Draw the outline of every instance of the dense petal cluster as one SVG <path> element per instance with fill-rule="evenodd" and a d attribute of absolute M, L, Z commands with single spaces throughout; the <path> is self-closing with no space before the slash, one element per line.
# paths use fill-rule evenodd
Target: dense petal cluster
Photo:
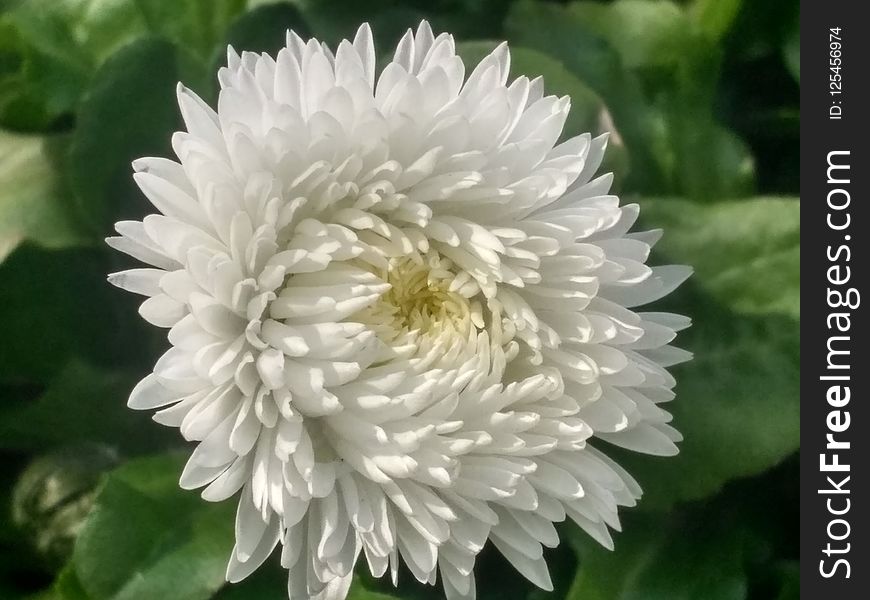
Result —
<path fill-rule="evenodd" d="M 203 499 L 219 502 L 240 492 L 229 581 L 243 580 L 281 544 L 281 562 L 289 571 L 289 597 L 343 599 L 360 553 L 376 577 L 389 570 L 395 583 L 400 559 L 420 582 L 442 582 L 448 598 L 473 598 L 475 558 L 488 540 L 528 579 L 547 590 L 551 585 L 542 549 L 559 544 L 554 524 L 569 518 L 605 546 L 611 546 L 609 528 L 619 528 L 617 506 L 633 506 L 641 490 L 627 473 L 592 444 L 596 439 L 650 454 L 674 455 L 679 435 L 661 404 L 672 399 L 674 381 L 665 368 L 689 357 L 669 344 L 689 320 L 678 315 L 631 310 L 667 294 L 690 273 L 684 266 L 649 267 L 644 263 L 659 232 L 629 233 L 639 211 L 608 194 L 612 176 L 596 176 L 607 139 L 586 134 L 559 143 L 570 99 L 545 96 L 541 79 L 509 79 L 509 50 L 502 44 L 467 75 L 449 34 L 434 35 L 426 22 L 402 39 L 391 61 L 378 76 L 369 26 L 335 50 L 292 34 L 277 56 L 229 51 L 216 112 L 181 85 L 177 96 L 187 130 L 171 140 L 179 161 L 147 157 L 134 162 L 136 183 L 160 213 L 119 223 L 109 245 L 152 266 L 112 274 L 111 283 L 147 297 L 139 312 L 150 323 L 167 329 L 171 346 L 129 398 L 134 409 L 157 409 L 154 419 L 198 443 L 180 477 L 183 488 L 203 488 Z"/>

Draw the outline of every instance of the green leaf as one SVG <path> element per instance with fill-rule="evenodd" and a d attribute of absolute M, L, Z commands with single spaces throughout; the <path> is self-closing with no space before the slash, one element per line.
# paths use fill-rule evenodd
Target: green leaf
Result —
<path fill-rule="evenodd" d="M 114 53 L 131 42 L 150 34 L 175 42 L 181 49 L 179 53 L 180 68 L 186 79 L 199 89 L 206 80 L 205 71 L 217 45 L 224 39 L 228 24 L 245 9 L 246 0 L 192 0 L 181 2 L 158 0 L 24 0 L 0 20 L 0 81 L 3 85 L 0 94 L 0 124 L 27 130 L 44 129 L 76 108 L 95 71 Z"/>
<path fill-rule="evenodd" d="M 346 600 L 397 600 L 396 596 L 374 591 L 367 589 L 361 579 L 355 576 Z"/>
<path fill-rule="evenodd" d="M 512 6 L 505 21 L 505 29 L 510 43 L 535 49 L 559 58 L 577 76 L 602 95 L 631 88 L 634 95 L 630 100 L 635 100 L 641 91 L 628 83 L 628 74 L 617 51 L 610 42 L 594 30 L 567 7 L 549 3 L 540 3 L 522 0 Z"/>
<path fill-rule="evenodd" d="M 775 54 L 780 48 L 783 42 L 799 24 L 800 3 L 793 0 L 767 0 L 763 2 L 745 2 L 736 16 L 728 35 L 728 48 L 729 58 L 735 61 L 760 59 L 767 54 Z"/>
<path fill-rule="evenodd" d="M 800 83 L 800 30 L 797 24 L 785 41 L 782 47 L 783 58 L 790 73 L 798 84 Z"/>
<path fill-rule="evenodd" d="M 705 200 L 743 196 L 755 192 L 754 162 L 746 145 L 735 135 L 718 124 L 712 112 L 721 59 L 721 49 L 705 36 L 679 5 L 666 1 L 620 0 L 611 4 L 576 2 L 564 6 L 548 3 L 517 2 L 510 10 L 505 26 L 511 40 L 559 57 L 570 70 L 600 95 L 612 113 L 630 155 L 632 168 L 626 187 L 649 194 L 675 193 Z"/>
<path fill-rule="evenodd" d="M 80 583 L 71 564 L 69 564 L 61 570 L 56 580 L 52 590 L 57 600 L 91 600 Z"/>
<path fill-rule="evenodd" d="M 793 200 L 762 199 L 704 206 L 672 200 L 642 202 L 645 225 L 666 229 L 658 249 L 667 261 L 693 265 L 697 273 L 663 307 L 693 317 L 694 325 L 677 339 L 678 345 L 694 352 L 694 360 L 674 368 L 677 399 L 666 407 L 674 414 L 673 425 L 685 435 L 678 456 L 665 460 L 613 450 L 614 454 L 637 478 L 646 492 L 641 505 L 644 509 L 665 508 L 676 502 L 706 497 L 718 491 L 726 481 L 764 472 L 799 448 L 799 377 L 800 373 L 798 203 Z"/>
<path fill-rule="evenodd" d="M 7 16 L 0 15 L 0 127 L 20 131 L 32 131 L 44 129 L 50 121 L 50 117 L 46 113 L 45 105 L 27 78 L 26 69 L 25 47 L 15 26 Z"/>
<path fill-rule="evenodd" d="M 747 592 L 747 580 L 743 562 L 744 539 L 741 528 L 723 524 L 720 514 L 708 514 L 670 517 L 661 514 L 643 515 L 632 514 L 627 517 L 625 528 L 615 539 L 615 550 L 611 552 L 597 545 L 574 527 L 571 539 L 580 554 L 580 568 L 566 600 L 739 600 L 745 600 Z"/>
<path fill-rule="evenodd" d="M 698 286 L 737 312 L 762 315 L 780 313 L 800 320 L 800 202 L 793 198 L 758 198 L 750 200 L 717 203 L 707 206 L 676 200 L 642 201 L 642 214 L 645 223 L 664 228 L 665 234 L 657 249 L 670 259 L 692 265 L 696 272 L 694 279 Z"/>
<path fill-rule="evenodd" d="M 797 560 L 783 563 L 780 567 L 780 580 L 781 586 L 776 600 L 798 600 L 800 597 L 800 568 Z"/>
<path fill-rule="evenodd" d="M 35 552 L 41 566 L 48 572 L 55 572 L 66 564 L 72 553 L 73 545 L 79 531 L 92 506 L 97 486 L 103 474 L 118 464 L 118 456 L 113 449 L 98 444 L 84 443 L 67 445 L 48 453 L 40 453 L 38 457 L 30 462 L 17 479 L 13 491 L 11 516 L 14 523 L 18 528 L 20 541 L 24 542 Z"/>
<path fill-rule="evenodd" d="M 80 110 L 69 154 L 70 180 L 81 213 L 93 230 L 105 234 L 110 230 L 112 223 L 120 218 L 135 218 L 147 212 L 146 201 L 133 183 L 131 161 L 142 156 L 170 154 L 170 135 L 180 125 L 175 96 L 176 84 L 179 78 L 175 50 L 171 44 L 163 40 L 146 38 L 126 46 L 105 63 L 96 74 Z"/>
<path fill-rule="evenodd" d="M 92 67 L 98 65 L 116 50 L 144 31 L 144 24 L 131 0 L 22 0 L 9 13 L 12 21 L 18 28 L 23 38 L 42 54 L 85 67 Z"/>
<path fill-rule="evenodd" d="M 22 2 L 3 15 L 0 25 L 7 68 L 3 94 L 4 98 L 3 125 L 21 129 L 45 126 L 60 115 L 71 110 L 80 94 L 88 75 L 89 61 L 86 54 L 77 44 L 70 29 L 70 20 L 64 13 L 64 2 L 57 2 L 54 8 L 47 2 L 31 2 Z"/>
<path fill-rule="evenodd" d="M 735 134 L 718 124 L 704 108 L 699 109 L 688 102 L 669 111 L 668 122 L 670 145 L 674 152 L 674 160 L 669 169 L 674 189 L 691 198 L 704 201 L 719 200 L 748 196 L 755 192 L 755 162 L 747 144 Z"/>
<path fill-rule="evenodd" d="M 34 400 L 8 403 L 0 408 L 0 449 L 43 451 L 49 448 L 81 442 L 101 442 L 128 452 L 140 452 L 157 447 L 174 439 L 172 432 L 148 427 L 146 416 L 126 408 L 126 400 L 137 379 L 137 375 L 108 371 L 73 359 L 53 380 L 44 393 Z"/>
<path fill-rule="evenodd" d="M 743 4 L 743 0 L 695 0 L 690 9 L 690 14 L 700 31 L 712 41 L 717 41 L 721 39 L 727 34 L 735 20 Z"/>
<path fill-rule="evenodd" d="M 55 248 L 83 244 L 88 241 L 81 227 L 74 217 L 68 194 L 64 193 L 59 178 L 58 155 L 64 139 L 12 134 L 0 130 L 0 262 L 24 240 L 30 240 L 44 247 Z"/>
<path fill-rule="evenodd" d="M 588 27 L 606 39 L 619 51 L 627 68 L 671 66 L 687 59 L 686 52 L 695 45 L 694 32 L 687 17 L 681 8 L 668 0 L 618 0 L 610 5 L 593 2 L 574 2 L 569 5 L 571 14 Z"/>
<path fill-rule="evenodd" d="M 377 592 L 367 590 L 358 585 L 354 584 L 349 593 L 346 600 L 397 600 L 396 596 L 389 595 Z"/>
<path fill-rule="evenodd" d="M 210 59 L 217 43 L 224 39 L 227 28 L 234 18 L 243 11 L 246 5 L 246 0 L 188 0 L 184 1 L 148 0 L 132 0 L 141 13 L 150 31 L 159 34 L 189 50 L 204 63 Z"/>
<path fill-rule="evenodd" d="M 573 547 L 579 557 L 579 568 L 568 600 L 723 600 L 757 598 L 786 600 L 796 588 L 797 562 L 785 557 L 797 557 L 799 494 L 796 484 L 799 470 L 799 458 L 794 454 L 786 464 L 762 475 L 731 483 L 715 497 L 681 506 L 669 513 L 626 511 L 621 515 L 622 531 L 614 534 L 615 551 L 607 551 L 572 523 L 561 525 L 561 537 Z"/>
<path fill-rule="evenodd" d="M 16 90 L 20 102 L 22 96 L 30 96 L 30 109 L 44 112 L 43 121 L 48 121 L 73 110 L 95 68 L 119 48 L 145 32 L 145 24 L 131 0 L 23 0 L 7 13 L 6 21 L 19 42 L 16 51 L 20 67 Z M 21 124 L 20 116 L 14 120 Z"/>
<path fill-rule="evenodd" d="M 568 7 L 550 3 L 540 3 L 523 0 L 512 5 L 505 22 L 505 29 L 510 43 L 538 50 L 559 58 L 568 70 L 598 94 L 612 113 L 631 159 L 631 173 L 626 185 L 638 190 L 664 190 L 663 168 L 659 163 L 670 151 L 667 145 L 667 132 L 662 111 L 646 101 L 638 76 L 626 68 L 620 55 L 607 39 L 595 31 Z"/>
<path fill-rule="evenodd" d="M 618 52 L 625 68 L 637 70 L 645 89 L 644 102 L 653 104 L 649 117 L 660 111 L 667 143 L 655 155 L 668 189 L 696 199 L 721 199 L 749 195 L 755 192 L 754 162 L 747 146 L 736 135 L 720 126 L 714 118 L 712 108 L 721 57 L 709 34 L 678 5 L 668 0 L 619 0 L 611 4 L 577 2 L 570 4 L 567 10 L 576 20 L 608 41 Z M 731 0 L 717 1 L 715 6 L 724 11 Z M 647 136 L 654 136 L 653 122 L 648 124 Z M 705 25 L 713 18 L 705 8 Z M 739 6 L 730 8 L 732 21 Z M 630 148 L 643 141 L 637 140 Z"/>
<path fill-rule="evenodd" d="M 47 383 L 74 355 L 99 364 L 114 362 L 119 365 L 132 356 L 140 356 L 147 344 L 130 344 L 128 339 L 149 340 L 149 336 L 139 337 L 145 331 L 136 319 L 132 305 L 122 321 L 112 305 L 112 291 L 104 276 L 110 269 L 103 252 L 87 249 L 43 250 L 31 244 L 22 244 L 0 266 L 0 340 L 0 382 L 24 386 Z M 125 339 L 125 335 L 137 336 Z"/>
<path fill-rule="evenodd" d="M 223 584 L 226 565 L 233 542 L 233 508 L 230 502 L 214 504 L 203 501 L 197 494 L 179 489 L 177 481 L 184 462 L 177 455 L 134 460 L 108 476 L 76 544 L 73 557 L 73 565 L 84 590 L 96 600 L 113 600 L 151 598 L 171 598 L 175 600 L 209 599 Z"/>
<path fill-rule="evenodd" d="M 233 584 L 226 584 L 213 596 L 213 600 L 287 600 L 288 572 L 275 560 L 269 559 L 251 575 L 240 582 Z"/>

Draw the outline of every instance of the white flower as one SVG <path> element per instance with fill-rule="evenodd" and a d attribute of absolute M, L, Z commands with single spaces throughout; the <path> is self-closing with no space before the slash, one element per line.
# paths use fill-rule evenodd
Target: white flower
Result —
<path fill-rule="evenodd" d="M 170 348 L 130 396 L 134 409 L 160 409 L 153 418 L 198 443 L 180 478 L 182 488 L 201 488 L 205 500 L 221 501 L 241 490 L 228 580 L 239 581 L 254 571 L 279 544 L 292 598 L 344 598 L 360 551 L 376 577 L 390 569 L 394 584 L 400 557 L 419 581 L 434 583 L 439 573 L 448 598 L 474 598 L 474 559 L 488 539 L 525 577 L 546 590 L 552 587 L 541 549 L 559 544 L 554 524 L 568 518 L 610 548 L 609 528 L 618 528 L 617 506 L 633 506 L 641 491 L 634 480 L 595 446 L 595 438 L 649 454 L 674 455 L 680 436 L 659 404 L 671 400 L 674 381 L 665 368 L 689 356 L 668 345 L 689 320 L 677 315 L 630 310 L 667 294 L 690 273 L 687 267 L 647 267 L 645 261 L 660 232 L 628 233 L 639 211 L 608 194 L 612 176 L 595 177 L 607 140 L 582 135 L 558 144 L 570 99 L 545 96 L 541 79 L 508 79 L 509 50 L 502 44 L 466 77 L 450 34 L 436 36 L 425 22 L 402 39 L 390 64 L 378 76 L 369 26 L 334 51 L 291 33 L 277 57 L 229 51 L 216 112 L 181 85 L 177 97 L 187 129 L 172 138 L 179 161 L 147 157 L 134 162 L 136 183 L 161 214 L 119 223 L 109 245 L 151 265 L 110 275 L 113 284 L 148 297 L 139 311 L 148 322 L 169 329 Z"/>

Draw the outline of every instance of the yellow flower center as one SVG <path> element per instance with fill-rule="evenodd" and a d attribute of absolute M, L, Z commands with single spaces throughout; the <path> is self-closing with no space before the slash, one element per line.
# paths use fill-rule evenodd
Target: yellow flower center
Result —
<path fill-rule="evenodd" d="M 414 333 L 436 335 L 446 331 L 467 334 L 475 322 L 482 325 L 478 306 L 457 292 L 450 290 L 450 285 L 455 278 L 450 261 L 431 254 L 422 263 L 406 258 L 393 258 L 387 270 L 379 275 L 392 286 L 372 305 L 352 317 L 353 321 L 360 321 L 372 327 L 384 341 L 392 341 L 401 334 Z"/>

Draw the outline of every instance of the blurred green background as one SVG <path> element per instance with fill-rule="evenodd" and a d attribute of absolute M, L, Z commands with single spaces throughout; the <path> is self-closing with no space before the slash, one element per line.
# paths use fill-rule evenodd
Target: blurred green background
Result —
<path fill-rule="evenodd" d="M 130 159 L 147 155 L 170 155 L 169 134 L 180 127 L 173 89 L 180 79 L 212 103 L 216 99 L 215 74 L 228 42 L 241 49 L 274 51 L 282 45 L 286 27 L 333 44 L 369 20 L 384 59 L 405 29 L 427 17 L 435 29 L 455 33 L 465 59 L 475 61 L 499 39 L 510 40 L 515 74 L 544 75 L 548 92 L 572 95 L 573 108 L 566 133 L 613 131 L 606 167 L 617 172 L 616 185 L 625 200 L 641 202 L 643 224 L 667 230 L 653 260 L 693 264 L 697 275 L 657 308 L 691 315 L 695 324 L 679 341 L 695 353 L 695 360 L 677 369 L 678 399 L 670 406 L 685 440 L 678 458 L 658 459 L 614 451 L 647 492 L 639 507 L 624 512 L 624 533 L 616 534 L 616 552 L 607 552 L 569 526 L 562 526 L 563 544 L 548 557 L 557 591 L 550 595 L 533 589 L 499 557 L 485 549 L 476 568 L 481 599 L 674 600 L 788 599 L 798 597 L 799 297 L 799 15 L 798 0 L 640 0 L 545 2 L 526 0 L 312 0 L 289 2 L 235 0 L 0 0 L 0 597 L 62 600 L 145 599 L 284 599 L 284 572 L 274 563 L 238 587 L 224 587 L 223 572 L 232 541 L 233 502 L 212 505 L 176 488 L 183 446 L 176 434 L 125 408 L 127 393 L 166 347 L 165 332 L 141 324 L 134 298 L 109 288 L 104 275 L 130 264 L 101 243 L 118 218 L 138 218 L 148 210 L 131 179 Z M 396 592 L 361 574 L 351 600 L 440 597 L 437 589 L 420 587 L 405 573 Z"/>

